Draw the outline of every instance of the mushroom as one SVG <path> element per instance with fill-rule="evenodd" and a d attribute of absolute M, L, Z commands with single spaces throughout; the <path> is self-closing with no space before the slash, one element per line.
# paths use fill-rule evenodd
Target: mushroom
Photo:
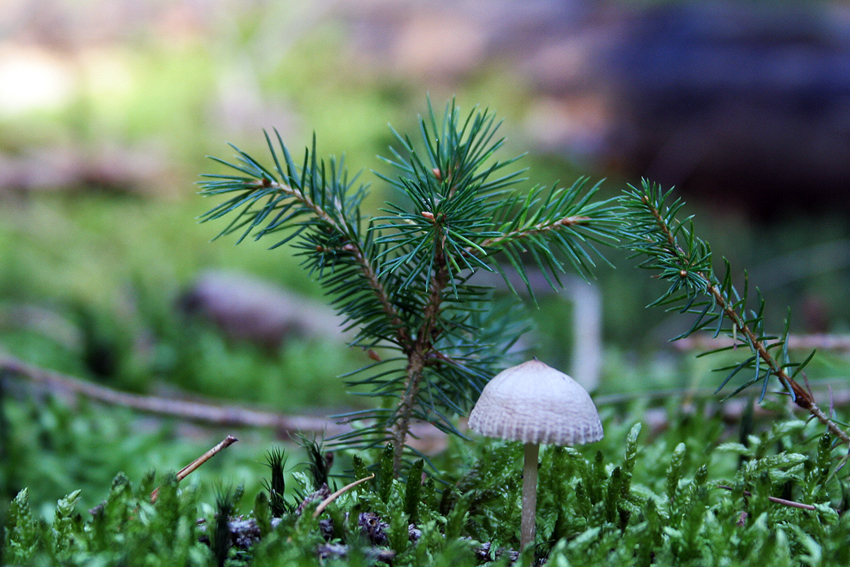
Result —
<path fill-rule="evenodd" d="M 499 372 L 484 388 L 469 417 L 468 423 L 470 430 L 485 436 L 520 441 L 525 443 L 523 477 L 521 537 L 521 550 L 534 540 L 539 444 L 573 445 L 594 442 L 603 438 L 603 430 L 597 410 L 588 393 L 573 378 L 535 359 Z"/>

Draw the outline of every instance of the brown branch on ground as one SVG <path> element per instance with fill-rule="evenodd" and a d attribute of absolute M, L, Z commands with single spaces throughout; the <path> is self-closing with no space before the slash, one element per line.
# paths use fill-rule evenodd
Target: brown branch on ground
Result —
<path fill-rule="evenodd" d="M 850 351 L 850 335 L 820 334 L 796 335 L 790 334 L 787 341 L 789 350 L 824 350 L 842 352 Z M 707 351 L 731 347 L 735 344 L 731 337 L 723 336 L 715 337 L 711 334 L 696 334 L 670 343 L 675 349 L 680 351 L 703 350 Z M 739 342 L 738 346 L 745 346 Z"/>
<path fill-rule="evenodd" d="M 117 390 L 68 375 L 27 364 L 13 357 L 0 355 L 0 379 L 3 375 L 14 376 L 44 386 L 52 392 L 84 396 L 95 401 L 151 414 L 224 427 L 243 427 L 273 429 L 280 438 L 286 438 L 295 433 L 314 433 L 331 436 L 351 431 L 351 425 L 326 418 L 318 417 L 281 415 L 277 413 L 230 405 L 219 405 L 128 393 Z M 409 445 L 426 454 L 434 454 L 445 448 L 446 434 L 427 423 L 416 422 L 409 425 L 414 437 L 408 441 Z"/>
<path fill-rule="evenodd" d="M 97 401 L 153 414 L 224 426 L 270 428 L 282 435 L 298 432 L 323 432 L 330 436 L 350 431 L 350 427 L 327 419 L 302 416 L 286 416 L 275 413 L 234 406 L 223 406 L 123 392 L 54 371 L 42 369 L 22 362 L 12 357 L 0 357 L 0 374 L 16 376 L 47 387 L 52 391 L 56 391 L 82 395 Z"/>
<path fill-rule="evenodd" d="M 82 395 L 96 401 L 148 413 L 219 426 L 273 429 L 282 437 L 294 432 L 312 432 L 329 435 L 350 431 L 350 425 L 325 418 L 302 416 L 286 416 L 270 412 L 234 406 L 225 406 L 126 393 L 57 372 L 26 364 L 12 357 L 0 356 L 0 378 L 4 375 L 16 376 L 47 387 L 50 391 Z M 636 399 L 643 399 L 650 402 L 667 400 L 671 398 L 704 399 L 717 399 L 712 390 L 666 390 L 599 396 L 594 400 L 599 407 L 626 403 Z M 435 454 L 444 448 L 447 435 L 429 424 L 417 422 L 409 427 L 414 436 L 407 442 L 426 454 Z M 721 403 L 713 403 L 705 409 L 710 412 L 718 411 L 727 424 L 737 424 L 750 401 L 743 398 L 734 398 Z M 641 419 L 654 435 L 670 425 L 669 411 L 664 408 L 649 408 Z M 850 390 L 835 390 L 832 395 L 832 406 L 837 407 L 850 406 Z M 754 418 L 773 416 L 773 412 L 756 405 Z M 696 410 L 692 403 L 679 410 L 686 413 Z M 458 425 L 462 431 L 466 428 L 463 421 Z M 790 409 L 797 409 L 796 405 L 789 402 Z"/>

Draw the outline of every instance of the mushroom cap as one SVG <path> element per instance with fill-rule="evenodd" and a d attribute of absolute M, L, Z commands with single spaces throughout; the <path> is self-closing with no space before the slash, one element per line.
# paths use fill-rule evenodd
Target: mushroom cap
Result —
<path fill-rule="evenodd" d="M 594 442 L 603 438 L 603 430 L 597 410 L 588 393 L 571 377 L 535 359 L 499 372 L 484 388 L 469 417 L 468 424 L 471 430 L 485 436 L 520 441 L 527 443 L 570 445 Z"/>

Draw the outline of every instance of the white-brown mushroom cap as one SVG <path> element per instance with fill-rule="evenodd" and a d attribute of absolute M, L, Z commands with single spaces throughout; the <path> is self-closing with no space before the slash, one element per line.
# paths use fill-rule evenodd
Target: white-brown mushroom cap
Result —
<path fill-rule="evenodd" d="M 500 372 L 486 385 L 469 417 L 468 424 L 471 430 L 485 436 L 541 444 L 572 445 L 594 442 L 603 438 L 603 430 L 597 410 L 588 393 L 571 377 L 535 359 Z"/>

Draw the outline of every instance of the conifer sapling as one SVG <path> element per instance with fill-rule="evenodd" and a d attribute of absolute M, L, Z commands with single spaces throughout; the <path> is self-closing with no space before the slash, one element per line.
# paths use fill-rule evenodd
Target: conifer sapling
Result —
<path fill-rule="evenodd" d="M 568 187 L 518 189 L 519 171 L 505 172 L 518 158 L 499 161 L 493 157 L 505 140 L 495 137 L 499 124 L 492 113 L 476 109 L 464 116 L 452 101 L 440 120 L 429 106 L 428 116 L 419 119 L 420 142 L 392 130 L 399 147 L 390 149 L 392 158 L 384 159 L 393 173 L 375 173 L 396 191 L 379 216 L 367 218 L 363 206 L 367 187 L 347 175 L 342 159 L 325 162 L 317 157 L 315 140 L 298 165 L 276 132 L 277 148 L 266 134 L 273 165 L 268 168 L 238 148 L 235 164 L 215 159 L 231 169 L 231 173 L 206 175 L 200 185 L 202 195 L 226 199 L 200 218 L 205 221 L 229 217 L 231 221 L 220 234 L 241 233 L 239 242 L 250 235 L 255 239 L 277 238 L 272 249 L 288 243 L 323 287 L 356 336 L 351 344 L 371 353 L 382 350 L 375 363 L 349 378 L 348 385 L 367 387 L 367 395 L 385 399 L 379 407 L 341 417 L 362 422 L 362 427 L 329 441 L 338 448 L 370 448 L 393 442 L 395 475 L 401 468 L 412 421 L 423 420 L 448 433 L 457 433 L 452 416 L 466 414 L 487 380 L 505 366 L 507 352 L 527 327 L 511 308 L 495 309 L 492 289 L 474 284 L 471 278 L 479 269 L 504 274 L 502 263 L 510 264 L 528 287 L 525 262 L 534 262 L 554 287 L 569 265 L 585 276 L 595 264 L 591 254 L 595 242 L 609 242 L 615 233 L 616 209 L 609 201 L 591 202 L 598 185 L 587 189 L 585 178 Z"/>

